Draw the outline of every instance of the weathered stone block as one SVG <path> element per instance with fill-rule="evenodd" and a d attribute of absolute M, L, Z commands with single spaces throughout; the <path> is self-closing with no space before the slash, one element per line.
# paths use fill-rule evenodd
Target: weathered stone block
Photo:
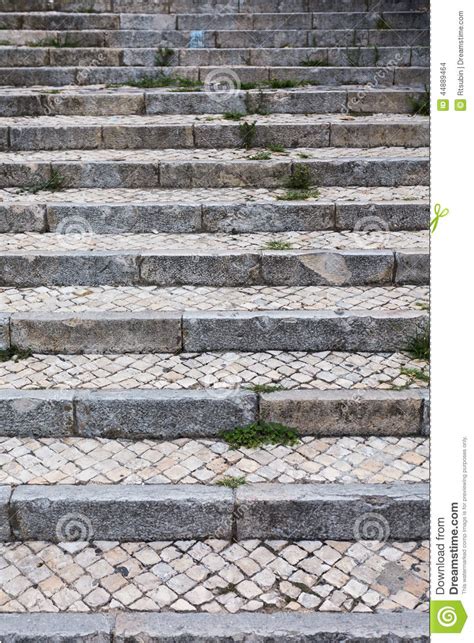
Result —
<path fill-rule="evenodd" d="M 58 171 L 65 181 L 69 188 L 154 188 L 159 187 L 159 163 L 146 162 L 108 161 L 85 161 L 81 162 L 75 161 L 63 162 L 59 161 L 52 164 L 54 169 Z"/>
<path fill-rule="evenodd" d="M 0 485 L 0 542 L 9 541 L 11 536 L 10 528 L 9 507 L 9 502 L 12 489 L 8 486 Z M 0 625 L 0 636 L 1 634 L 1 623 Z"/>
<path fill-rule="evenodd" d="M 10 146 L 12 150 L 51 150 L 74 149 L 99 149 L 102 145 L 101 134 L 101 130 L 100 126 L 70 126 L 72 125 L 50 127 L 44 126 L 38 127 L 21 125 L 10 127 Z"/>
<path fill-rule="evenodd" d="M 33 204 L 29 205 L 12 203 L 7 205 L 0 205 L 0 233 L 45 232 L 45 206 L 40 204 Z"/>
<path fill-rule="evenodd" d="M 358 250 L 356 251 L 294 251 L 290 253 L 283 251 L 272 252 L 268 251 L 263 252 L 262 259 L 262 275 L 263 283 L 269 285 L 331 285 L 335 286 L 385 284 L 391 284 L 394 262 L 394 254 L 387 250 Z"/>
<path fill-rule="evenodd" d="M 405 250 L 396 252 L 396 261 L 395 284 L 408 284 L 423 285 L 429 283 L 430 267 L 430 254 L 427 252 Z"/>
<path fill-rule="evenodd" d="M 31 348 L 34 352 L 75 354 L 80 353 L 105 353 L 109 352 L 130 353 L 178 352 L 181 348 L 181 314 L 172 312 L 136 311 L 132 313 L 99 312 L 65 313 L 37 313 L 13 314 L 11 322 L 11 342 L 21 348 Z"/>
<path fill-rule="evenodd" d="M 313 390 L 296 390 L 262 394 L 260 401 L 260 416 L 267 421 L 277 422 L 293 427 L 305 435 L 337 436 L 354 435 L 378 435 L 399 436 L 420 434 L 423 405 L 423 394 L 417 390 L 396 391 L 388 390 L 329 390 L 325 391 Z"/>
<path fill-rule="evenodd" d="M 15 516 L 13 530 L 17 540 L 43 540 L 57 542 L 72 540 L 95 540 L 142 541 L 198 539 L 212 537 L 222 539 L 230 539 L 233 505 L 231 490 L 214 486 L 192 485 L 89 485 L 21 486 L 16 488 L 11 499 L 12 512 Z"/>
<path fill-rule="evenodd" d="M 389 202 L 356 204 L 352 203 L 336 203 L 336 230 L 365 230 L 369 229 L 401 231 L 420 230 L 427 230 L 429 225 L 429 205 L 424 203 L 396 202 Z"/>
<path fill-rule="evenodd" d="M 423 123 L 397 123 L 396 120 L 393 124 L 387 123 L 382 124 L 350 122 L 352 123 L 336 123 L 331 126 L 331 147 L 358 147 L 362 148 L 375 147 L 391 147 L 395 142 L 397 146 L 403 147 L 425 147 L 429 146 L 429 122 Z"/>
<path fill-rule="evenodd" d="M 44 613 L 24 614 L 2 614 L 0 618 L 0 640 L 4 643 L 55 643 L 110 643 L 112 634 L 113 620 L 109 615 L 88 613 L 84 614 L 64 613 Z"/>
<path fill-rule="evenodd" d="M 223 162 L 207 160 L 205 161 L 163 161 L 160 165 L 160 186 L 166 188 L 193 188 L 250 187 L 280 187 L 290 174 L 291 162 L 287 160 L 270 160 L 261 165 L 254 161 L 240 160 L 231 160 Z"/>
<path fill-rule="evenodd" d="M 73 434 L 74 422 L 73 401 L 74 395 L 72 391 L 43 390 L 26 390 L 4 389 L 0 391 L 0 435 L 17 437 L 30 436 L 38 438 L 67 436 Z"/>
<path fill-rule="evenodd" d="M 114 391 L 86 392 L 78 394 L 76 407 L 77 429 L 80 435 L 88 437 L 97 437 L 139 439 L 148 438 L 170 440 L 182 437 L 197 437 L 216 436 L 222 431 L 245 425 L 255 421 L 257 417 L 257 398 L 253 393 L 238 391 L 234 389 L 208 389 L 204 391 L 193 390 L 175 391 L 171 390 L 149 391 Z"/>
<path fill-rule="evenodd" d="M 103 132 L 103 146 L 107 149 L 155 149 L 178 148 L 190 148 L 194 146 L 193 134 L 193 130 L 192 126 L 180 125 L 172 124 L 174 125 L 155 125 L 133 126 L 107 125 L 102 128 Z"/>
<path fill-rule="evenodd" d="M 187 93 L 176 92 L 146 92 L 146 112 L 149 114 L 221 114 L 224 112 L 233 112 L 246 113 L 245 92 L 230 93 L 221 92 L 218 96 L 219 100 L 215 100 L 215 96 L 206 93 L 194 92 Z"/>
<path fill-rule="evenodd" d="M 4 349 L 9 347 L 10 343 L 10 333 L 9 329 L 10 317 L 8 314 L 2 313 L 0 311 L 0 349 Z"/>
<path fill-rule="evenodd" d="M 303 484 L 281 485 L 268 483 L 241 486 L 236 492 L 237 500 L 237 538 L 287 539 L 348 540 L 374 538 L 373 531 L 369 534 L 365 533 L 362 520 L 366 514 L 378 514 L 381 532 L 380 539 L 388 537 L 393 540 L 415 540 L 429 538 L 429 498 L 428 485 L 415 483 L 409 485 L 400 483 L 379 485 L 375 484 Z"/>

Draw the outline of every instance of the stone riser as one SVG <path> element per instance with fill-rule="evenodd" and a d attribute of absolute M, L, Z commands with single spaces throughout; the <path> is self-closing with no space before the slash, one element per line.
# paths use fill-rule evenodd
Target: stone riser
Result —
<path fill-rule="evenodd" d="M 88 31 L 14 30 L 2 29 L 2 41 L 18 45 L 29 45 L 55 39 L 63 46 L 80 47 L 144 48 L 151 47 L 192 47 L 196 52 L 201 48 L 240 48 L 245 47 L 257 49 L 264 47 L 274 48 L 291 47 L 347 47 L 370 46 L 389 47 L 412 46 L 416 47 L 429 46 L 429 31 L 414 29 L 394 29 L 388 30 L 356 29 L 305 30 L 241 31 L 230 30 L 206 31 L 199 35 L 198 48 L 195 44 L 196 38 L 191 31 L 162 31 L 140 30 Z"/>
<path fill-rule="evenodd" d="M 335 67 L 355 66 L 360 67 L 388 66 L 387 65 L 425 67 L 429 67 L 429 47 L 368 47 L 330 48 L 262 49 L 175 49 L 168 66 L 178 66 L 201 65 L 205 66 L 226 65 L 275 66 L 300 66 L 307 61 L 318 61 L 322 66 Z M 50 65 L 54 67 L 81 66 L 143 66 L 151 68 L 156 67 L 157 49 L 73 48 L 24 47 L 24 48 L 0 47 L 0 67 L 41 67 Z"/>
<path fill-rule="evenodd" d="M 41 13 L 0 13 L 0 28 L 14 30 L 109 30 L 176 30 L 180 31 L 263 30 L 300 30 L 351 29 L 355 23 L 359 29 L 429 29 L 429 14 L 425 12 L 386 12 L 382 14 L 369 12 L 303 13 L 271 13 L 221 14 L 217 13 L 207 14 L 144 14 L 103 14 Z M 388 26 L 379 26 L 382 21 Z"/>
<path fill-rule="evenodd" d="M 0 188 L 18 187 L 27 189 L 49 179 L 52 171 L 58 171 L 68 188 L 200 188 L 253 187 L 280 188 L 285 186 L 295 164 L 290 160 L 273 160 L 263 161 L 241 160 L 214 161 L 208 160 L 147 162 L 143 161 L 66 161 L 4 162 L 0 182 Z M 412 159 L 355 158 L 336 160 L 304 160 L 296 164 L 307 166 L 310 171 L 310 182 L 316 186 L 376 186 L 429 185 L 429 159 Z"/>
<path fill-rule="evenodd" d="M 64 519 L 73 514 L 80 524 L 84 523 L 95 540 L 130 541 L 186 540 L 207 538 L 234 539 L 353 540 L 358 518 L 377 507 L 377 514 L 390 526 L 390 538 L 398 541 L 426 539 L 429 534 L 429 486 L 421 483 L 375 485 L 353 484 L 300 484 L 286 485 L 263 483 L 245 485 L 236 490 L 198 485 L 90 485 L 20 486 L 11 491 L 8 486 L 0 487 L 0 513 L 4 516 L 2 535 L 4 540 L 37 540 L 57 542 Z"/>
<path fill-rule="evenodd" d="M 0 68 L 0 84 L 10 86 L 41 85 L 55 87 L 68 85 L 125 84 L 149 78 L 158 79 L 162 75 L 183 78 L 205 84 L 207 79 L 215 80 L 217 74 L 222 74 L 222 78 L 230 78 L 237 85 L 236 77 L 241 83 L 267 83 L 271 80 L 304 82 L 315 85 L 337 86 L 342 85 L 365 85 L 383 87 L 415 85 L 420 88 L 429 83 L 429 69 L 425 67 L 267 67 L 233 66 L 223 70 L 218 67 L 155 67 L 151 68 L 141 67 L 84 67 L 40 67 Z"/>
<path fill-rule="evenodd" d="M 262 614 L 251 613 L 228 615 L 195 614 L 145 613 L 136 614 L 115 612 L 114 616 L 97 614 L 13 614 L 0 616 L 0 635 L 5 643 L 13 643 L 19 635 L 23 643 L 35 643 L 52 640 L 56 643 L 69 643 L 72 639 L 86 643 L 129 643 L 136 640 L 165 643 L 176 643 L 176 632 L 180 633 L 182 641 L 197 643 L 226 643 L 230 640 L 235 641 L 250 640 L 255 643 L 311 643 L 337 641 L 348 643 L 371 643 L 385 641 L 392 643 L 429 643 L 429 615 L 418 612 L 403 611 L 397 613 L 359 614 L 329 614 L 317 613 L 295 614 L 288 611 L 284 613 Z"/>
<path fill-rule="evenodd" d="M 220 13 L 289 12 L 325 11 L 329 12 L 366 11 L 409 11 L 426 10 L 430 7 L 428 0 L 227 0 L 223 2 L 219 0 L 70 0 L 66 3 L 62 0 L 0 0 L 0 11 L 5 12 L 34 11 L 44 11 L 78 12 L 82 11 L 128 13 L 193 13 L 197 14 L 218 12 Z"/>
<path fill-rule="evenodd" d="M 220 232 L 239 233 L 262 231 L 282 232 L 287 231 L 352 230 L 368 217 L 372 217 L 384 229 L 396 231 L 427 230 L 429 223 L 429 206 L 421 203 L 382 203 L 370 204 L 306 202 L 302 200 L 296 204 L 278 202 L 272 203 L 231 203 L 194 205 L 168 204 L 122 204 L 110 205 L 89 203 L 80 204 L 0 204 L 0 233 L 40 232 L 55 232 L 71 218 L 79 218 L 88 223 L 92 232 L 96 234 L 145 233 L 149 232 L 176 233 Z"/>
<path fill-rule="evenodd" d="M 429 282 L 429 254 L 418 251 L 361 250 L 345 251 L 313 251 L 242 252 L 230 251 L 213 254 L 202 252 L 145 252 L 138 254 L 123 252 L 92 252 L 16 253 L 1 253 L 0 258 L 0 287 L 24 287 L 86 285 L 147 285 L 166 286 L 191 285 L 226 286 L 230 287 L 252 285 L 286 286 L 325 285 L 341 286 L 358 285 L 423 285 Z"/>
<path fill-rule="evenodd" d="M 349 112 L 365 114 L 378 113 L 413 113 L 413 101 L 420 101 L 424 95 L 423 91 L 388 88 L 368 91 L 362 87 L 358 89 L 332 89 L 328 91 L 315 88 L 302 90 L 254 91 L 238 91 L 227 95 L 221 94 L 218 101 L 214 96 L 204 92 L 177 93 L 153 90 L 144 91 L 104 90 L 88 94 L 71 91 L 54 94 L 39 91 L 31 94 L 15 93 L 0 95 L 0 108 L 5 116 L 72 115 L 81 115 L 85 113 L 92 116 L 103 115 L 176 114 L 220 114 L 227 112 L 251 113 L 258 109 L 270 113 L 344 113 Z"/>
<path fill-rule="evenodd" d="M 88 313 L 38 313 L 5 315 L 0 318 L 0 336 L 7 338 L 5 344 L 39 353 L 69 354 L 94 353 L 126 353 L 235 351 L 264 351 L 273 350 L 296 351 L 393 352 L 405 350 L 411 339 L 426 332 L 428 319 L 424 313 L 411 311 L 389 312 L 359 312 L 343 313 L 328 311 L 214 312 L 186 312 L 182 315 L 171 312 L 144 312 L 122 313 L 92 311 Z"/>
<path fill-rule="evenodd" d="M 241 389 L 176 390 L 115 390 L 103 391 L 71 390 L 26 390 L 0 389 L 0 435 L 10 437 L 33 437 L 38 438 L 75 436 L 89 438 L 173 440 L 179 438 L 216 438 L 222 431 L 249 424 L 259 420 L 278 422 L 293 428 L 301 435 L 312 435 L 320 437 L 351 436 L 412 436 L 429 434 L 429 412 L 428 391 L 424 389 L 390 390 L 292 390 L 258 395 Z"/>
<path fill-rule="evenodd" d="M 214 124 L 210 123 L 155 125 L 151 124 L 137 125 L 57 125 L 53 127 L 28 125 L 2 126 L 0 121 L 0 151 L 99 149 L 184 149 L 206 148 L 211 149 L 242 148 L 242 138 L 239 122 Z M 269 124 L 256 123 L 253 147 L 262 148 L 274 145 L 282 145 L 287 148 L 309 147 L 313 148 L 334 147 L 350 148 L 390 147 L 395 141 L 398 147 L 428 147 L 430 142 L 429 120 L 424 123 L 416 122 L 410 123 L 388 122 L 376 124 L 354 122 L 293 124 L 289 123 Z"/>

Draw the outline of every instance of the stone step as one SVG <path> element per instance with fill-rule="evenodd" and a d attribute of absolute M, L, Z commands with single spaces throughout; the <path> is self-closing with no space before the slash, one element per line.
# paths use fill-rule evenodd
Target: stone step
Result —
<path fill-rule="evenodd" d="M 427 362 L 404 353 L 356 353 L 326 352 L 320 353 L 269 351 L 258 353 L 223 353 L 181 354 L 77 355 L 63 356 L 34 354 L 23 359 L 15 358 L 0 363 L 0 388 L 21 390 L 62 389 L 114 390 L 209 389 L 213 391 L 224 389 L 277 390 L 354 390 L 376 389 L 392 391 L 418 389 L 426 385 L 428 370 Z"/>
<path fill-rule="evenodd" d="M 244 189 L 240 188 L 175 190 L 91 189 L 66 190 L 57 192 L 32 194 L 17 193 L 14 189 L 1 190 L 0 219 L 0 233 L 42 232 L 111 234 L 130 233 L 231 233 L 309 231 L 414 231 L 427 230 L 429 223 L 429 195 L 426 187 L 410 187 L 377 188 L 321 188 L 319 198 L 293 202 L 278 201 L 279 191 L 264 189 Z"/>
<path fill-rule="evenodd" d="M 312 114 L 347 113 L 357 114 L 384 113 L 389 114 L 416 113 L 422 101 L 427 99 L 426 90 L 407 87 L 368 88 L 363 86 L 318 87 L 310 86 L 302 88 L 274 90 L 270 89 L 238 90 L 231 92 L 177 92 L 171 89 L 107 88 L 93 86 L 50 88 L 0 88 L 0 107 L 4 116 L 28 116 L 83 115 L 96 116 L 162 114 L 221 114 L 225 112 L 254 113 Z"/>
<path fill-rule="evenodd" d="M 169 51 L 169 66 L 202 65 L 206 66 L 225 65 L 275 66 L 332 66 L 381 67 L 395 64 L 399 67 L 412 65 L 418 67 L 429 66 L 429 48 L 404 46 L 396 47 L 372 47 L 355 47 L 271 49 L 266 48 L 252 49 L 180 49 Z M 98 66 L 143 66 L 152 68 L 165 59 L 156 49 L 144 48 L 137 49 L 103 48 L 94 48 L 20 47 L 0 46 L 0 67 L 42 67 L 50 65 L 54 67 L 81 66 L 93 65 Z"/>
<path fill-rule="evenodd" d="M 1 235 L 1 250 L 0 287 L 73 286 L 175 286 L 184 285 L 228 287 L 239 286 L 356 286 L 424 285 L 429 281 L 428 232 L 384 232 L 324 233 L 282 233 L 277 241 L 270 233 L 243 234 L 234 236 L 218 233 L 195 235 L 182 234 L 174 235 L 164 233 L 152 235 L 35 234 Z M 283 248 L 275 251 L 273 244 Z"/>
<path fill-rule="evenodd" d="M 151 543 L 65 542 L 58 545 L 35 541 L 0 545 L 1 558 L 7 580 L 5 590 L 5 614 L 0 617 L 0 633 L 5 641 L 11 641 L 10 632 L 28 643 L 52 640 L 67 643 L 77 634 L 77 642 L 113 641 L 105 634 L 114 631 L 114 642 L 163 641 L 174 643 L 178 632 L 189 641 L 199 642 L 241 640 L 287 642 L 342 640 L 356 643 L 389 640 L 394 643 L 428 643 L 428 542 L 363 542 L 271 541 L 247 540 L 231 544 L 220 537 L 203 541 L 171 541 Z M 32 608 L 57 614 L 30 613 Z"/>
<path fill-rule="evenodd" d="M 429 223 L 429 195 L 425 186 L 387 188 L 320 188 L 320 197 L 294 202 L 278 201 L 279 190 L 245 188 L 172 190 L 92 189 L 65 190 L 57 192 L 32 194 L 19 193 L 14 189 L 1 190 L 0 219 L 0 233 L 42 232 L 111 234 L 130 233 L 231 233 L 309 231 L 414 231 L 427 230 Z"/>
<path fill-rule="evenodd" d="M 100 30 L 62 31 L 53 30 L 2 29 L 2 44 L 34 46 L 53 43 L 55 47 L 75 48 L 80 47 L 144 48 L 175 47 L 192 48 L 196 51 L 202 48 L 248 48 L 335 47 L 373 46 L 386 47 L 414 47 L 429 46 L 429 29 L 360 29 L 356 27 L 345 29 L 318 29 L 304 30 L 300 29 L 260 30 L 179 31 L 175 30 L 161 31 L 145 29 L 104 31 Z"/>
<path fill-rule="evenodd" d="M 0 457 L 2 461 L 0 484 L 15 486 L 25 484 L 117 484 L 220 484 L 231 478 L 242 483 L 277 482 L 284 484 L 316 482 L 384 484 L 395 482 L 426 482 L 429 478 L 429 440 L 424 437 L 401 437 L 397 436 L 387 437 L 302 437 L 299 443 L 292 446 L 268 445 L 256 448 L 230 447 L 225 442 L 212 439 L 193 439 L 185 438 L 159 442 L 149 439 L 138 440 L 72 437 L 33 438 L 29 437 L 0 437 Z"/>
<path fill-rule="evenodd" d="M 173 84 L 173 79 L 180 79 L 197 84 L 198 89 L 217 83 L 229 82 L 238 90 L 243 83 L 250 83 L 254 86 L 270 87 L 276 82 L 290 82 L 299 85 L 356 85 L 372 83 L 377 79 L 377 85 L 383 87 L 412 85 L 420 89 L 429 83 L 429 68 L 394 66 L 389 68 L 344 66 L 340 67 L 292 67 L 238 66 L 234 65 L 226 68 L 205 66 L 173 67 L 99 67 L 95 66 L 73 67 L 34 67 L 0 68 L 0 84 L 10 86 L 46 85 L 50 86 L 107 84 L 121 86 L 134 85 L 138 83 L 163 82 Z M 171 79 L 166 81 L 165 75 Z"/>
<path fill-rule="evenodd" d="M 427 148 L 329 148 L 293 148 L 285 154 L 275 155 L 269 160 L 251 159 L 262 149 L 256 148 L 249 149 L 193 150 L 191 160 L 189 151 L 176 149 L 103 150 L 71 150 L 24 152 L 0 152 L 0 188 L 16 187 L 28 191 L 47 190 L 51 184 L 58 190 L 66 188 L 215 188 L 234 187 L 285 188 L 296 174 L 304 176 L 305 181 L 315 187 L 329 187 L 370 186 L 379 187 L 429 185 L 429 157 Z M 308 197 L 310 193 L 298 192 L 290 195 L 292 199 L 299 196 Z"/>
<path fill-rule="evenodd" d="M 400 147 L 428 147 L 430 142 L 429 118 L 424 116 L 398 115 L 380 115 L 355 117 L 344 115 L 257 115 L 231 120 L 222 116 L 164 115 L 109 117 L 71 116 L 11 118 L 0 119 L 0 151 L 88 149 L 128 149 L 207 148 L 216 149 L 242 147 L 245 141 L 245 127 L 253 127 L 252 147 L 282 146 L 287 147 L 351 147 L 366 148 L 396 145 Z"/>
<path fill-rule="evenodd" d="M 378 519 L 389 529 L 390 538 L 403 541 L 427 539 L 429 534 L 429 486 L 424 483 L 390 483 L 385 485 L 321 483 L 282 485 L 278 483 L 245 484 L 235 490 L 215 486 L 158 484 L 148 485 L 21 485 L 12 489 L 6 485 L 2 487 L 0 510 L 3 516 L 9 516 L 2 529 L 3 540 L 12 541 L 42 540 L 49 542 L 62 542 L 64 528 L 77 520 L 88 528 L 81 540 L 132 542 L 168 540 L 189 540 L 211 538 L 231 539 L 320 540 L 349 541 L 356 535 L 361 539 L 369 540 L 368 534 L 359 532 L 357 527 L 361 517 L 377 508 Z"/>
<path fill-rule="evenodd" d="M 429 29 L 429 13 L 412 11 L 400 12 L 353 12 L 259 13 L 255 12 L 235 14 L 229 13 L 191 14 L 144 14 L 112 13 L 12 12 L 0 13 L 0 29 L 19 30 L 112 30 L 178 30 L 182 31 L 267 30 L 351 29 L 355 23 L 359 29 Z"/>
<path fill-rule="evenodd" d="M 0 0 L 0 11 L 5 12 L 31 11 L 38 12 L 50 11 L 107 13 L 111 12 L 122 13 L 194 13 L 198 14 L 207 13 L 219 13 L 217 14 L 256 12 L 303 12 L 312 11 L 345 12 L 349 10 L 354 11 L 426 11 L 430 8 L 427 0 L 269 0 L 228 0 L 224 3 L 220 0 L 173 0 L 172 4 L 169 0 L 70 0 L 66 3 L 62 0 Z"/>
<path fill-rule="evenodd" d="M 356 309 L 349 312 L 324 310 L 242 311 L 229 311 L 211 310 L 204 312 L 187 310 L 183 313 L 138 311 L 123 313 L 91 310 L 79 313 L 61 313 L 49 312 L 2 314 L 0 321 L 0 335 L 11 338 L 4 347 L 47 353 L 73 354 L 90 353 L 121 353 L 180 352 L 272 350 L 295 351 L 353 351 L 384 352 L 405 350 L 413 338 L 427 333 L 428 317 L 423 311 L 360 311 Z"/>

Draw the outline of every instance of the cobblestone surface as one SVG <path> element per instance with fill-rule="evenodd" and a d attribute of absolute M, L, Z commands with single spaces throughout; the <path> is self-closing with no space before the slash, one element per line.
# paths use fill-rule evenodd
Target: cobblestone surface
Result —
<path fill-rule="evenodd" d="M 228 288 L 198 287 L 187 286 L 172 288 L 144 287 L 81 287 L 46 288 L 0 289 L 0 308 L 5 312 L 55 311 L 60 312 L 95 310 L 123 312 L 143 310 L 170 311 L 195 310 L 335 310 L 424 310 L 428 307 L 429 297 L 428 288 L 415 286 L 376 288 L 360 287 L 345 288 L 331 287 L 268 287 Z"/>
<path fill-rule="evenodd" d="M 128 252 L 135 250 L 161 250 L 172 249 L 217 251 L 234 249 L 245 250 L 272 250 L 267 245 L 272 242 L 283 242 L 291 245 L 288 251 L 300 249 L 377 249 L 428 248 L 429 240 L 429 231 L 405 232 L 379 231 L 372 232 L 365 231 L 347 232 L 298 232 L 258 233 L 231 235 L 220 233 L 176 234 L 159 233 L 155 234 L 137 234 L 103 235 L 90 233 L 50 234 L 31 233 L 13 234 L 2 234 L 0 240 L 0 251 L 26 252 L 73 250 L 121 250 Z"/>
<path fill-rule="evenodd" d="M 26 484 L 77 484 L 92 483 L 157 484 L 161 483 L 212 484 L 228 476 L 242 478 L 249 482 L 331 482 L 348 483 L 355 482 L 378 483 L 427 481 L 429 476 L 429 446 L 426 438 L 359 437 L 327 438 L 303 437 L 300 444 L 293 447 L 281 446 L 267 446 L 257 449 L 232 449 L 222 441 L 180 439 L 169 442 L 74 438 L 55 439 L 13 438 L 0 438 L 0 484 L 13 485 Z"/>
<path fill-rule="evenodd" d="M 0 544 L 0 612 L 72 611 L 79 612 L 120 609 L 144 611 L 159 610 L 182 612 L 221 612 L 289 610 L 302 611 L 368 612 L 407 609 L 428 611 L 428 543 L 303 541 L 292 543 L 285 541 L 244 541 L 234 544 L 219 540 L 209 540 L 202 542 L 192 541 L 141 543 L 123 543 L 107 542 L 50 544 L 42 542 Z"/>
<path fill-rule="evenodd" d="M 0 152 L 0 163 L 13 162 L 27 162 L 44 161 L 48 162 L 79 161 L 83 162 L 104 161 L 110 162 L 119 161 L 159 163 L 161 161 L 184 161 L 188 162 L 193 160 L 210 161 L 247 159 L 255 154 L 255 149 L 228 149 L 153 149 L 123 150 L 117 149 L 81 150 L 67 150 L 12 152 Z M 403 148 L 393 147 L 363 148 L 302 148 L 290 148 L 284 153 L 274 153 L 272 157 L 296 160 L 301 160 L 300 154 L 308 155 L 308 159 L 323 160 L 362 159 L 426 159 L 429 155 L 429 148 Z"/>
<path fill-rule="evenodd" d="M 0 388 L 33 389 L 66 389 L 70 388 L 93 389 L 133 389 L 137 388 L 160 389 L 228 388 L 261 384 L 278 385 L 285 389 L 353 389 L 370 388 L 391 389 L 395 387 L 424 387 L 427 383 L 408 374 L 401 373 L 401 368 L 429 370 L 427 364 L 400 353 L 381 354 L 330 352 L 319 353 L 268 351 L 260 353 L 238 353 L 234 352 L 189 354 L 65 355 L 35 355 L 25 360 L 0 363 Z"/>

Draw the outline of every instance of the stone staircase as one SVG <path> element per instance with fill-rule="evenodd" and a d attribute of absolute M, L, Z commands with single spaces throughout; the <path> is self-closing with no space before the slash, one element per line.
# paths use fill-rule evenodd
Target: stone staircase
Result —
<path fill-rule="evenodd" d="M 0 0 L 0 641 L 112 642 L 313 641 L 428 642 L 429 424 L 427 338 L 429 315 L 429 93 L 429 14 L 426 0 Z M 267 431 L 267 443 L 258 444 L 258 431 Z"/>

